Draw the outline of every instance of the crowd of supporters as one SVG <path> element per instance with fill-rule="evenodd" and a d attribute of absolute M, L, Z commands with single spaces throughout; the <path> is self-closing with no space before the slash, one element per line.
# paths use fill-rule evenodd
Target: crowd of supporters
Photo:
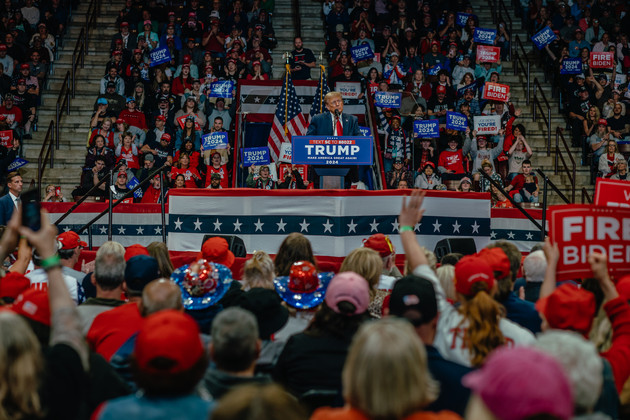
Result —
<path fill-rule="evenodd" d="M 572 280 L 556 287 L 557 245 L 537 244 L 525 259 L 513 244 L 500 240 L 472 255 L 446 254 L 438 261 L 433 253 L 420 247 L 414 229 L 422 220 L 423 195 L 416 191 L 404 202 L 398 219 L 405 260 L 403 264 L 388 236 L 376 232 L 338 263 L 315 258 L 309 240 L 298 232 L 287 235 L 273 259 L 264 251 L 255 251 L 240 270 L 225 238 L 206 238 L 197 256 L 173 256 L 162 242 L 124 247 L 116 242 L 105 242 L 98 250 L 94 261 L 76 268 L 86 244 L 72 231 L 58 234 L 43 212 L 39 232 L 21 226 L 21 212 L 15 211 L 0 240 L 0 250 L 6 270 L 0 278 L 0 357 L 6 361 L 0 370 L 0 411 L 5 418 L 128 419 L 307 419 L 458 419 L 465 415 L 468 419 L 615 419 L 627 416 L 629 400 L 623 390 L 630 374 L 630 312 L 628 278 L 609 271 L 605 254 L 588 255 L 593 278 Z"/>
<path fill-rule="evenodd" d="M 582 151 L 581 162 L 591 168 L 591 181 L 598 177 L 627 180 L 627 160 L 630 156 L 630 148 L 626 147 L 630 139 L 630 122 L 627 107 L 630 102 L 628 87 L 630 69 L 629 18 L 626 3 L 609 1 L 598 1 L 593 3 L 583 2 L 562 2 L 546 5 L 537 5 L 525 13 L 533 33 L 548 25 L 558 37 L 544 49 L 543 58 L 547 72 L 561 92 L 562 106 L 568 121 L 565 137 L 575 147 L 580 147 Z M 613 59 L 611 68 L 591 67 L 590 52 L 611 52 Z M 561 73 L 563 61 L 576 58 L 581 61 L 581 72 L 573 75 Z"/>

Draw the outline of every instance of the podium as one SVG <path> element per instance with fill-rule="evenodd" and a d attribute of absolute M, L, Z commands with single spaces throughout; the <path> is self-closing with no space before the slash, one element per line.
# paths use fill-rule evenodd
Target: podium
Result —
<path fill-rule="evenodd" d="M 316 173 L 319 177 L 319 189 L 345 189 L 345 176 L 349 173 L 349 168 L 335 167 L 315 167 L 314 169 Z"/>

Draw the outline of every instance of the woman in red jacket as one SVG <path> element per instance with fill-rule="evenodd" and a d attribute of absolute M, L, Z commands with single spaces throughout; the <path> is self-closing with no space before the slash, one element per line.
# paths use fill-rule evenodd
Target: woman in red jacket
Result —
<path fill-rule="evenodd" d="M 226 165 L 221 165 L 221 156 L 218 152 L 214 152 L 211 158 L 211 165 L 207 167 L 207 170 L 205 182 L 206 189 L 211 183 L 211 178 L 212 174 L 217 173 L 221 176 L 221 180 L 220 184 L 222 188 L 228 188 L 228 171 Z"/>
<path fill-rule="evenodd" d="M 123 141 L 116 149 L 115 154 L 117 158 L 117 162 L 124 159 L 126 162 L 129 169 L 139 169 L 140 167 L 139 163 L 138 150 L 136 146 L 132 141 L 132 137 L 131 133 L 127 132 L 123 134 Z"/>
<path fill-rule="evenodd" d="M 192 85 L 193 79 L 190 75 L 190 64 L 182 64 L 181 72 L 179 76 L 173 80 L 172 88 L 171 90 L 173 94 L 181 96 L 188 90 L 192 90 Z"/>
<path fill-rule="evenodd" d="M 185 179 L 185 188 L 198 188 L 197 182 L 201 180 L 201 177 L 199 173 L 196 168 L 190 168 L 190 158 L 188 153 L 182 152 L 179 159 L 177 164 L 171 169 L 171 177 L 173 180 L 179 175 L 183 175 Z"/>

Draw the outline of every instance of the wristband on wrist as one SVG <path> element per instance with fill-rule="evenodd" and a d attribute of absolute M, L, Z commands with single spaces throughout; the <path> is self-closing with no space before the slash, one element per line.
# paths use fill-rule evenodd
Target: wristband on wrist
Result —
<path fill-rule="evenodd" d="M 414 227 L 412 226 L 402 226 L 399 228 L 399 232 L 401 233 L 406 232 L 412 232 L 414 231 Z"/>
<path fill-rule="evenodd" d="M 46 271 L 61 266 L 60 258 L 58 254 L 55 254 L 41 261 L 41 267 Z"/>

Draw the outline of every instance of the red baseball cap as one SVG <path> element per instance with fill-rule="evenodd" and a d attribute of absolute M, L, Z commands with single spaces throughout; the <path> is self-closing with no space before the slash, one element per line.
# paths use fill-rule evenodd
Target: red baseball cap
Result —
<path fill-rule="evenodd" d="M 442 85 L 440 85 L 436 88 L 436 92 L 439 93 L 446 93 L 446 87 Z"/>
<path fill-rule="evenodd" d="M 166 121 L 166 117 L 163 115 L 158 115 L 156 118 L 156 120 L 164 121 L 164 122 Z"/>
<path fill-rule="evenodd" d="M 190 63 L 191 61 L 191 56 L 187 54 L 183 56 L 183 63 Z"/>
<path fill-rule="evenodd" d="M 540 314 L 544 316 L 548 324 L 551 328 L 577 331 L 585 336 L 590 332 L 591 327 L 596 311 L 596 304 L 594 294 L 585 290 L 569 284 L 563 284 L 547 297 L 539 299 L 536 303 L 536 308 Z"/>
<path fill-rule="evenodd" d="M 5 51 L 7 50 L 7 46 L 4 44 L 0 44 L 0 51 Z"/>
<path fill-rule="evenodd" d="M 494 276 L 491 268 L 485 260 L 476 255 L 469 255 L 463 257 L 455 266 L 455 279 L 454 277 L 456 291 L 466 296 L 473 296 L 472 286 L 480 281 L 487 285 L 487 290 L 490 291 L 494 285 Z"/>
<path fill-rule="evenodd" d="M 161 140 L 165 140 L 165 141 L 169 142 L 171 141 L 171 137 L 168 133 L 164 133 L 161 137 Z"/>
<path fill-rule="evenodd" d="M 45 325 L 50 326 L 50 316 L 51 318 L 49 299 L 47 290 L 41 290 L 30 288 L 20 295 L 10 307 L 14 312 L 35 321 Z"/>
<path fill-rule="evenodd" d="M 120 25 L 120 27 L 128 27 L 129 25 L 129 23 L 127 22 L 122 22 Z"/>
<path fill-rule="evenodd" d="M 10 272 L 0 279 L 0 298 L 4 298 L 6 297 L 10 298 L 15 299 L 22 293 L 30 287 L 30 280 L 21 273 L 14 272 Z"/>
<path fill-rule="evenodd" d="M 117 177 L 123 176 L 127 177 L 127 175 L 126 171 L 119 171 L 117 175 Z"/>
<path fill-rule="evenodd" d="M 148 252 L 147 248 L 139 244 L 134 244 L 127 247 L 124 255 L 125 261 L 127 261 L 131 258 L 135 256 L 141 255 L 150 256 L 149 252 Z"/>
<path fill-rule="evenodd" d="M 193 367 L 203 355 L 205 350 L 200 338 L 199 329 L 196 322 L 191 316 L 175 310 L 163 310 L 149 316 L 145 321 L 137 336 L 134 353 L 139 370 L 152 373 L 177 373 L 185 371 Z M 151 363 L 157 359 L 167 359 L 175 363 L 157 366 Z"/>
<path fill-rule="evenodd" d="M 117 50 L 113 51 L 112 55 L 122 55 L 122 51 L 120 50 Z"/>
<path fill-rule="evenodd" d="M 20 65 L 20 69 L 22 70 L 26 69 L 30 69 L 30 68 L 29 64 L 25 63 L 24 63 Z"/>
<path fill-rule="evenodd" d="M 67 250 L 76 248 L 80 246 L 82 247 L 86 247 L 87 243 L 80 240 L 80 236 L 75 232 L 70 231 L 61 233 L 57 237 L 57 241 L 61 244 L 61 248 Z"/>
<path fill-rule="evenodd" d="M 506 277 L 510 274 L 510 262 L 505 252 L 499 246 L 494 248 L 485 248 L 480 251 L 477 255 L 484 260 L 492 269 L 495 273 L 495 278 L 498 280 L 502 279 Z"/>
<path fill-rule="evenodd" d="M 373 235 L 368 238 L 363 240 L 363 246 L 374 250 L 379 253 L 382 258 L 395 254 L 395 250 L 394 246 L 388 236 L 381 233 L 378 233 Z"/>
<path fill-rule="evenodd" d="M 229 246 L 227 242 L 224 238 L 216 237 L 211 237 L 203 243 L 201 250 L 201 254 L 199 258 L 202 258 L 210 262 L 221 264 L 229 268 L 230 268 L 234 262 L 235 258 L 234 254 L 229 250 Z"/>
<path fill-rule="evenodd" d="M 115 123 L 117 124 L 121 124 L 125 123 L 125 120 L 121 118 L 117 118 L 119 119 L 116 119 Z"/>
<path fill-rule="evenodd" d="M 598 125 L 602 125 L 607 126 L 608 124 L 607 125 L 607 120 L 603 118 L 600 118 L 598 121 Z"/>

